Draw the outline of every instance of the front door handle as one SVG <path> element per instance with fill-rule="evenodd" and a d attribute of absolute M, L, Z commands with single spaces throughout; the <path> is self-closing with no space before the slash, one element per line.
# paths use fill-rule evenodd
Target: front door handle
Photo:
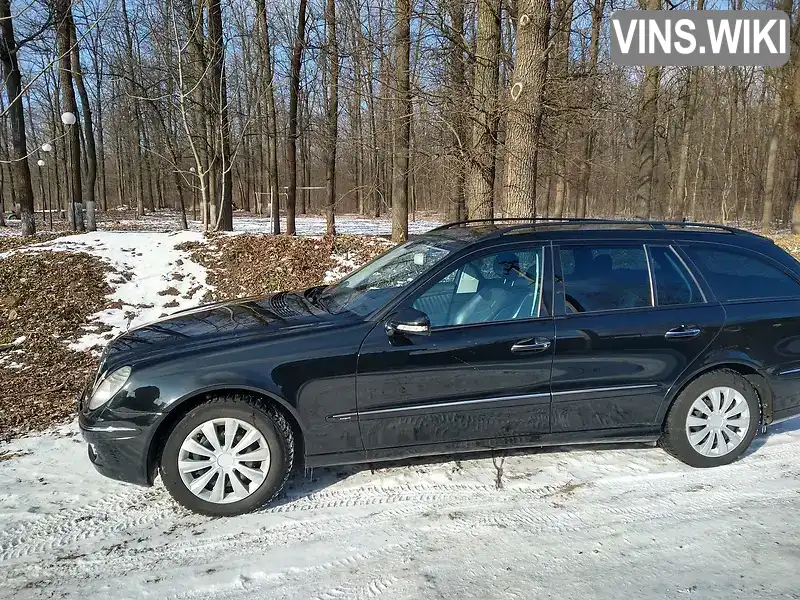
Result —
<path fill-rule="evenodd" d="M 694 326 L 681 326 L 668 330 L 665 334 L 665 339 L 687 339 L 697 337 L 701 332 L 701 328 Z"/>
<path fill-rule="evenodd" d="M 537 352 L 547 350 L 551 345 L 551 340 L 544 338 L 533 338 L 535 339 L 522 340 L 516 343 L 511 347 L 511 351 L 515 353 L 532 352 Z"/>

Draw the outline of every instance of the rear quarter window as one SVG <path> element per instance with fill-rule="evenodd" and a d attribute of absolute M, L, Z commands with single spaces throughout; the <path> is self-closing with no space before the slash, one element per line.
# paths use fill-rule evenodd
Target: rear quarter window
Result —
<path fill-rule="evenodd" d="M 720 301 L 763 299 L 800 296 L 800 284 L 790 275 L 766 258 L 747 250 L 728 247 L 697 245 L 682 245 L 681 247 L 705 278 Z"/>

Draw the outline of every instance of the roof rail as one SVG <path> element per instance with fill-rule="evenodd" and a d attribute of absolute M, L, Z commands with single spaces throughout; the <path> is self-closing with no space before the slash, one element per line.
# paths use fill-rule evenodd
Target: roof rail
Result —
<path fill-rule="evenodd" d="M 513 218 L 498 217 L 491 218 L 464 220 L 445 224 L 434 229 L 433 231 L 444 230 L 460 226 L 483 223 L 498 223 L 509 222 L 517 224 L 507 226 L 504 230 L 509 231 L 541 224 L 561 223 L 594 224 L 635 224 L 648 225 L 653 229 L 665 229 L 669 227 L 687 228 L 696 227 L 719 230 L 741 235 L 757 235 L 749 231 L 724 225 L 683 221 L 665 221 L 625 219 L 583 218 L 536 217 L 524 218 Z"/>

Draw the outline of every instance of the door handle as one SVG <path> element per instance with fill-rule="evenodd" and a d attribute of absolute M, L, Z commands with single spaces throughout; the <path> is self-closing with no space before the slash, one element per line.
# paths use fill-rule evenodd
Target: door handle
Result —
<path fill-rule="evenodd" d="M 511 347 L 511 351 L 515 353 L 532 352 L 537 352 L 547 350 L 551 345 L 551 340 L 544 338 L 533 338 L 535 339 L 522 340 L 516 343 Z"/>
<path fill-rule="evenodd" d="M 697 337 L 701 332 L 701 328 L 694 326 L 681 326 L 668 330 L 665 334 L 665 339 L 687 339 Z"/>

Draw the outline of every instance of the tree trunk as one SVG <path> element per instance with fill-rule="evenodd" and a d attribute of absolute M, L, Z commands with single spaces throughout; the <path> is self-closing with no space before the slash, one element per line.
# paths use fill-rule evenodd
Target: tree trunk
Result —
<path fill-rule="evenodd" d="M 298 211 L 300 214 L 304 215 L 311 210 L 311 190 L 307 189 L 311 186 L 311 162 L 310 133 L 308 126 L 309 115 L 306 121 L 300 120 L 306 125 L 302 128 L 306 133 L 300 137 L 302 173 L 302 189 L 300 195 L 300 205 Z M 301 110 L 301 116 L 304 111 Z"/>
<path fill-rule="evenodd" d="M 640 89 L 640 93 L 636 139 L 636 146 L 638 154 L 638 167 L 636 189 L 636 209 L 639 215 L 650 218 L 652 209 L 652 191 L 655 168 L 655 131 L 658 112 L 658 100 L 660 81 L 660 66 L 649 66 L 644 68 L 644 78 Z M 647 10 L 659 10 L 661 6 L 661 0 L 639 0 L 640 8 Z"/>
<path fill-rule="evenodd" d="M 233 231 L 232 215 L 233 197 L 233 168 L 230 141 L 230 123 L 227 88 L 227 78 L 225 62 L 225 46 L 223 36 L 223 26 L 221 0 L 209 0 L 208 24 L 209 34 L 209 40 L 212 52 L 211 59 L 211 76 L 215 112 L 214 117 L 218 128 L 217 145 L 218 175 L 220 192 L 217 219 L 214 225 L 215 231 Z"/>
<path fill-rule="evenodd" d="M 472 99 L 474 109 L 472 117 L 473 122 L 469 156 L 470 162 L 467 180 L 467 211 L 469 219 L 492 218 L 494 211 L 494 194 L 498 117 L 498 94 L 499 60 L 501 37 L 500 17 L 501 5 L 500 0 L 478 0 L 478 21 Z"/>
<path fill-rule="evenodd" d="M 780 125 L 783 111 L 782 100 L 782 95 L 778 92 L 772 114 L 771 133 L 768 148 L 766 172 L 764 190 L 762 202 L 763 209 L 762 216 L 762 233 L 769 234 L 771 228 L 773 217 L 773 204 L 775 193 L 775 188 L 778 150 L 781 127 Z"/>
<path fill-rule="evenodd" d="M 70 0 L 57 0 L 55 13 L 60 60 L 60 78 L 62 98 L 62 109 L 67 113 L 72 113 L 76 119 L 76 124 L 68 125 L 69 155 L 71 186 L 69 209 L 68 213 L 73 231 L 84 231 L 82 195 L 82 179 L 80 155 L 80 128 L 76 100 L 73 86 L 71 52 L 71 27 L 72 17 Z"/>
<path fill-rule="evenodd" d="M 274 73 L 268 15 L 266 9 L 264 0 L 257 0 L 257 9 L 262 16 L 263 38 L 263 51 L 265 74 L 265 78 L 268 87 L 266 100 L 268 137 L 268 161 L 269 183 L 271 203 L 270 207 L 272 218 L 273 229 L 272 233 L 276 235 L 281 233 L 277 153 L 277 118 L 275 100 L 275 88 Z"/>
<path fill-rule="evenodd" d="M 287 140 L 287 159 L 288 175 L 287 198 L 287 218 L 286 233 L 291 236 L 296 234 L 295 214 L 296 210 L 297 184 L 297 174 L 298 100 L 300 88 L 300 77 L 302 54 L 305 43 L 306 14 L 307 0 L 299 0 L 298 17 L 298 27 L 292 53 L 290 83 L 289 118 Z"/>
<path fill-rule="evenodd" d="M 543 98 L 547 67 L 547 48 L 549 31 L 550 11 L 548 0 L 521 0 L 517 4 L 516 62 L 513 74 L 506 125 L 506 139 L 504 201 L 505 217 L 535 217 L 537 167 Z"/>
<path fill-rule="evenodd" d="M 686 197 L 686 183 L 688 168 L 688 161 L 692 127 L 693 111 L 694 75 L 691 68 L 689 68 L 684 93 L 684 103 L 683 107 L 684 119 L 682 125 L 681 141 L 680 145 L 678 171 L 668 212 L 670 217 L 675 216 L 675 211 L 684 206 Z"/>
<path fill-rule="evenodd" d="M 136 197 L 136 214 L 137 218 L 144 214 L 144 193 L 142 175 L 142 161 L 140 119 L 140 113 L 138 107 L 138 101 L 136 97 L 134 59 L 133 41 L 127 9 L 127 0 L 121 0 L 121 6 L 123 18 L 126 56 L 125 72 L 128 78 L 127 89 L 129 100 L 132 104 L 131 111 L 133 126 L 131 130 L 134 161 L 132 168 L 135 179 L 134 184 L 134 193 Z"/>
<path fill-rule="evenodd" d="M 409 186 L 409 158 L 411 126 L 412 101 L 410 87 L 410 59 L 411 41 L 410 36 L 411 0 L 396 0 L 396 17 L 394 43 L 396 52 L 395 63 L 396 94 L 394 119 L 395 127 L 395 138 L 392 167 L 392 239 L 396 242 L 405 242 L 408 238 Z"/>
<path fill-rule="evenodd" d="M 353 51 L 354 55 L 353 61 L 354 77 L 354 92 L 350 108 L 350 120 L 355 138 L 355 154 L 356 198 L 356 208 L 358 213 L 364 215 L 366 212 L 364 186 L 365 179 L 364 168 L 364 150 L 362 104 L 363 76 L 363 56 L 360 39 L 356 29 L 361 26 L 356 14 L 351 26 Z"/>
<path fill-rule="evenodd" d="M 22 236 L 33 236 L 36 232 L 33 191 L 28 156 L 22 93 L 21 75 L 18 64 L 17 49 L 12 20 L 10 0 L 0 0 L 0 56 L 9 104 L 8 111 L 11 134 L 11 145 L 9 170 L 14 183 L 22 225 Z"/>
<path fill-rule="evenodd" d="M 793 233 L 800 233 L 800 4 L 798 4 L 791 35 L 792 42 L 790 46 L 792 53 L 786 69 L 790 72 L 786 75 L 789 82 L 788 91 L 791 90 L 789 113 L 791 121 L 793 137 L 798 168 L 795 186 L 795 195 L 791 218 L 791 228 Z"/>
<path fill-rule="evenodd" d="M 597 79 L 597 70 L 599 54 L 600 35 L 606 0 L 593 0 L 590 9 L 592 17 L 590 44 L 590 65 L 588 71 L 588 78 L 585 105 L 587 118 L 584 127 L 584 138 L 581 147 L 582 152 L 580 168 L 578 218 L 584 218 L 588 210 L 588 194 L 595 138 L 597 134 L 595 98 L 599 83 Z"/>
<path fill-rule="evenodd" d="M 105 160 L 105 147 L 103 123 L 103 101 L 102 97 L 103 85 L 103 53 L 102 46 L 99 35 L 93 45 L 93 51 L 91 52 L 92 62 L 95 73 L 96 110 L 97 118 L 97 159 L 98 171 L 100 178 L 100 200 L 103 212 L 107 212 L 108 208 L 107 195 L 107 174 Z"/>
<path fill-rule="evenodd" d="M 338 96 L 339 74 L 339 54 L 336 36 L 336 23 L 335 0 L 327 0 L 325 18 L 327 29 L 327 50 L 329 62 L 328 84 L 329 88 L 327 112 L 326 167 L 326 233 L 331 236 L 335 235 L 336 171 L 338 128 Z"/>
<path fill-rule="evenodd" d="M 449 0 L 448 5 L 452 29 L 452 38 L 448 61 L 449 75 L 452 97 L 451 136 L 452 153 L 451 162 L 452 183 L 449 195 L 446 199 L 446 219 L 451 222 L 466 218 L 466 184 L 468 161 L 468 91 L 466 61 L 464 51 L 467 46 L 465 38 L 465 7 L 464 0 Z"/>
<path fill-rule="evenodd" d="M 552 119 L 555 130 L 555 142 L 552 152 L 552 164 L 555 187 L 554 216 L 563 218 L 567 202 L 567 158 L 570 136 L 567 118 L 569 105 L 572 101 L 569 94 L 570 32 L 574 11 L 574 0 L 557 0 L 555 4 L 554 27 L 558 27 L 554 33 L 553 63 L 553 89 L 549 90 L 549 96 L 556 110 Z M 522 5 L 517 5 L 521 15 Z M 518 36 L 517 41 L 518 47 L 521 41 Z"/>
<path fill-rule="evenodd" d="M 86 202 L 86 230 L 95 232 L 96 228 L 95 208 L 96 210 L 95 188 L 97 173 L 97 157 L 90 100 L 84 83 L 84 79 L 80 61 L 80 51 L 74 21 L 70 17 L 70 26 L 72 43 L 72 63 L 74 80 L 81 100 L 86 156 L 86 176 L 84 180 L 83 196 Z"/>

